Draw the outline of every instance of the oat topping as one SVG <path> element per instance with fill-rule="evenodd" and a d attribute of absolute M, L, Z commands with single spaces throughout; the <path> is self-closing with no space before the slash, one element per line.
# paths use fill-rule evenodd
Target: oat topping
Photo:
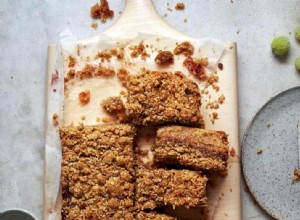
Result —
<path fill-rule="evenodd" d="M 194 47 L 190 42 L 186 41 L 181 43 L 176 46 L 173 52 L 176 55 L 183 54 L 188 57 L 192 55 L 193 55 L 194 51 Z"/>
<path fill-rule="evenodd" d="M 174 62 L 174 56 L 172 52 L 168 51 L 159 51 L 159 52 L 155 59 L 156 64 L 161 65 L 166 65 L 173 64 Z"/>
<path fill-rule="evenodd" d="M 152 210 L 157 207 L 166 206 L 171 206 L 176 207 L 180 206 L 188 208 L 193 207 L 199 207 L 207 205 L 206 188 L 207 178 L 197 171 L 181 170 L 148 169 L 139 167 L 136 172 L 137 177 L 136 194 L 136 201 L 138 210 Z"/>
<path fill-rule="evenodd" d="M 144 69 L 137 75 L 131 76 L 127 86 L 128 86 L 128 95 L 126 107 L 127 113 L 134 124 L 141 125 L 154 125 L 170 123 L 176 123 L 203 127 L 203 120 L 200 111 L 201 101 L 201 97 L 199 89 L 196 83 L 189 79 L 183 74 L 180 72 L 171 73 L 163 72 L 149 71 Z"/>
<path fill-rule="evenodd" d="M 175 9 L 178 10 L 184 10 L 185 8 L 185 4 L 180 2 L 176 4 Z"/>
<path fill-rule="evenodd" d="M 106 22 L 107 18 L 113 18 L 114 16 L 114 11 L 112 10 L 110 10 L 109 4 L 107 0 L 100 0 L 100 6 L 98 3 L 91 7 L 91 16 L 94 18 L 100 18 L 102 22 Z"/>
<path fill-rule="evenodd" d="M 134 178 L 135 174 L 133 164 L 133 138 L 136 130 L 131 126 L 127 125 L 100 125 L 102 126 L 74 127 L 69 127 L 60 129 L 60 134 L 62 145 L 62 153 L 63 157 L 62 164 L 62 175 L 61 179 L 62 187 L 62 220 L 80 219 L 101 219 L 105 220 L 114 219 L 123 219 L 134 220 Z"/>
<path fill-rule="evenodd" d="M 89 103 L 90 99 L 90 91 L 88 90 L 84 91 L 83 91 L 79 93 L 79 99 L 81 104 L 85 104 Z"/>

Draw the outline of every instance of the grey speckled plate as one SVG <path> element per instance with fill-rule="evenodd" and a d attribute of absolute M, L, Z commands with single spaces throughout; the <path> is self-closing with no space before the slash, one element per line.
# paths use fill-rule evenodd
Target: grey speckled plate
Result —
<path fill-rule="evenodd" d="M 244 136 L 242 146 L 242 162 L 244 175 L 248 186 L 257 201 L 269 214 L 278 219 L 291 220 L 296 220 L 300 219 L 300 182 L 291 184 L 294 168 L 298 167 L 297 125 L 297 122 L 300 121 L 300 87 L 296 87 L 288 90 L 278 95 L 265 104 L 256 115 L 248 127 Z M 264 151 L 258 155 L 256 151 L 259 146 Z M 270 127 L 265 126 L 268 121 L 271 123 Z"/>

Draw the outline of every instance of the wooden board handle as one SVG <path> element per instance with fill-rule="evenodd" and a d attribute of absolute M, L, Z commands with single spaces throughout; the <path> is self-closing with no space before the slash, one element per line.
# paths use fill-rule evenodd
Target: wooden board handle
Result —
<path fill-rule="evenodd" d="M 156 11 L 152 1 L 150 0 L 127 0 L 125 7 L 120 17 L 113 26 L 106 30 L 104 33 L 111 36 L 124 36 L 128 35 L 128 37 L 132 36 L 140 32 L 153 34 L 166 35 L 165 33 L 170 34 L 183 36 L 183 34 L 169 26 L 159 15 Z"/>

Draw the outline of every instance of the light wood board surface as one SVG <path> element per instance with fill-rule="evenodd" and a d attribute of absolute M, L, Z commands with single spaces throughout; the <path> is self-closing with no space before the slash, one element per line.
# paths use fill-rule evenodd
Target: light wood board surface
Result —
<path fill-rule="evenodd" d="M 218 130 L 223 130 L 229 134 L 229 145 L 235 149 L 235 156 L 229 158 L 228 171 L 228 176 L 223 179 L 219 189 L 220 193 L 219 201 L 214 214 L 213 219 L 219 220 L 224 219 L 237 220 L 241 219 L 240 176 L 240 159 L 238 117 L 237 70 L 236 43 L 229 42 L 220 61 L 225 68 L 219 73 L 219 86 L 226 99 L 223 105 L 218 111 L 220 119 L 214 124 L 206 123 L 206 128 Z M 112 27 L 103 32 L 82 41 L 92 41 L 102 34 L 115 37 L 121 39 L 141 32 L 146 33 L 166 36 L 171 38 L 176 37 L 188 40 L 192 38 L 181 33 L 173 29 L 159 17 L 154 8 L 151 0 L 127 0 L 126 6 L 120 17 Z M 58 103 L 62 100 L 58 100 L 55 105 L 51 100 L 60 98 L 57 94 L 53 94 L 52 88 L 50 87 L 53 74 L 57 67 L 57 54 L 56 45 L 49 46 L 48 57 L 48 84 L 47 95 L 46 134 L 46 144 L 51 141 L 48 134 L 55 131 L 50 129 L 52 122 L 52 116 L 59 108 Z M 52 167 L 50 164 L 51 157 L 49 157 L 50 152 L 45 152 L 45 198 L 50 196 L 54 197 L 58 195 L 47 195 L 47 192 L 52 182 L 47 177 L 47 172 L 51 169 L 56 169 L 60 170 L 60 167 Z M 51 219 L 48 208 L 53 204 L 48 204 L 47 199 L 44 199 L 44 219 Z M 62 155 L 54 155 L 58 158 Z M 57 88 L 62 90 L 64 88 Z"/>

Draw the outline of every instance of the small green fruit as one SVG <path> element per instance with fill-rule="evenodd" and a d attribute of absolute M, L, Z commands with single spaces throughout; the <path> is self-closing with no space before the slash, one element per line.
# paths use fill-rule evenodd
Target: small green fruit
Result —
<path fill-rule="evenodd" d="M 300 56 L 296 58 L 295 62 L 295 66 L 296 70 L 300 72 Z"/>
<path fill-rule="evenodd" d="M 300 41 L 300 27 L 297 27 L 295 30 L 295 31 L 294 35 L 296 40 Z"/>
<path fill-rule="evenodd" d="M 290 47 L 290 43 L 288 38 L 284 36 L 278 36 L 280 37 L 275 37 L 272 42 L 271 46 L 272 48 L 272 52 L 277 55 L 281 56 L 286 54 L 288 51 Z"/>

